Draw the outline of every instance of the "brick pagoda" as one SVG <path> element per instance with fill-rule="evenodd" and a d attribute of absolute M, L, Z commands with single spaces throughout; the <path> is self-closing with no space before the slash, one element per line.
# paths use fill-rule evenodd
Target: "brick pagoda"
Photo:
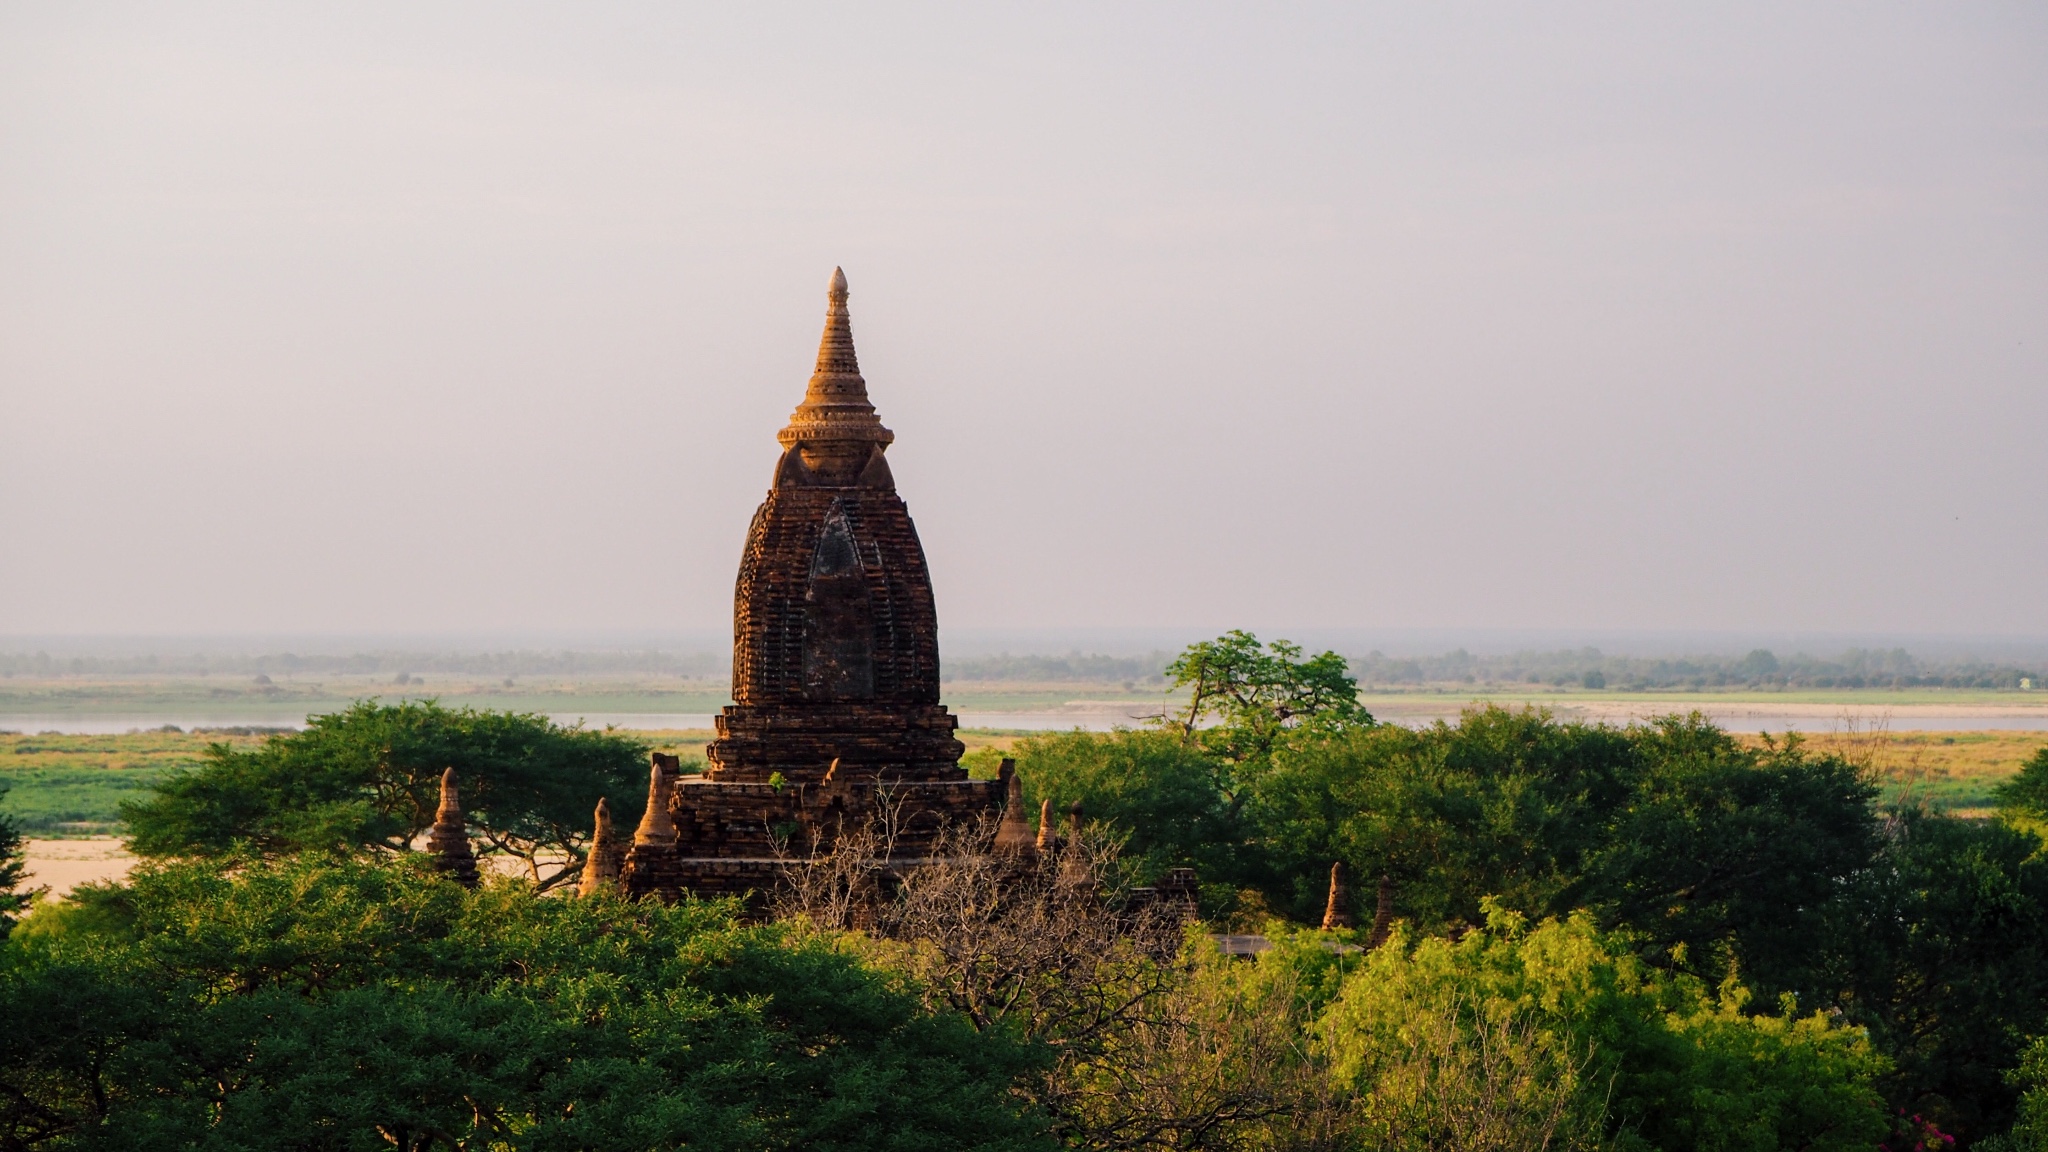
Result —
<path fill-rule="evenodd" d="M 884 454 L 893 439 L 870 403 L 853 347 L 844 274 L 834 270 L 822 343 L 804 399 L 778 437 L 782 450 L 771 488 L 750 526 L 736 586 L 732 704 L 723 710 L 702 776 L 679 776 L 672 759 L 658 756 L 650 778 L 650 806 L 619 871 L 619 882 L 631 895 L 766 893 L 781 876 L 782 851 L 804 854 L 845 828 L 889 813 L 896 859 L 908 866 L 925 854 L 942 822 L 993 814 L 1003 806 L 1007 781 L 972 781 L 961 767 L 956 719 L 940 704 L 936 612 L 925 556 Z"/>

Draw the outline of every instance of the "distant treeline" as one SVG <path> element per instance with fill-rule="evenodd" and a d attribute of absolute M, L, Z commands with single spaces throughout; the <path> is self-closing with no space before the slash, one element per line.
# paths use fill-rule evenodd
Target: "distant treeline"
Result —
<path fill-rule="evenodd" d="M 388 651 L 333 655 L 282 653 L 54 657 L 45 652 L 0 654 L 0 676 L 112 675 L 333 675 L 460 674 L 493 676 L 638 674 L 682 676 L 722 676 L 730 669 L 727 653 L 657 651 L 515 651 L 495 652 Z"/>
<path fill-rule="evenodd" d="M 1518 683 L 1628 690 L 1683 688 L 1898 688 L 1919 687 L 2019 689 L 2025 680 L 2037 687 L 2044 683 L 2041 669 L 1973 661 L 1922 662 L 1902 648 L 1883 650 L 1852 648 L 1832 660 L 1801 653 L 1781 658 L 1765 648 L 1738 655 L 1650 658 L 1606 655 L 1594 647 L 1573 650 L 1523 652 L 1502 656 L 1476 656 L 1462 649 L 1438 657 L 1395 658 L 1376 651 L 1351 660 L 1352 671 L 1363 684 L 1417 684 L 1433 682 Z"/>
<path fill-rule="evenodd" d="M 1003 654 L 966 659 L 947 660 L 943 666 L 946 680 L 1053 682 L 1080 681 L 1093 682 L 1118 681 L 1154 685 L 1164 683 L 1163 669 L 1174 659 L 1170 653 L 1155 652 L 1143 657 L 1116 657 L 1076 652 L 1061 656 Z"/>
<path fill-rule="evenodd" d="M 1390 657 L 1379 651 L 1349 658 L 1350 672 L 1364 685 L 1418 685 L 1428 683 L 1520 684 L 1634 690 L 1701 688 L 1895 688 L 1924 687 L 2008 689 L 2044 685 L 2043 669 L 1970 660 L 1921 661 L 1904 649 L 1850 649 L 1832 660 L 1801 653 L 1782 658 L 1767 649 L 1755 649 L 1743 655 L 1701 655 L 1659 658 L 1613 656 L 1589 647 L 1482 657 L 1460 649 L 1439 656 Z M 1005 654 L 947 661 L 944 674 L 951 681 L 1123 681 L 1138 685 L 1163 685 L 1172 654 L 1158 651 L 1142 657 L 1114 657 L 1076 652 L 1061 656 Z"/>
<path fill-rule="evenodd" d="M 1590 647 L 1477 656 L 1461 648 L 1439 656 L 1393 657 L 1378 651 L 1349 658 L 1350 670 L 1362 685 L 1417 685 L 1429 683 L 1519 684 L 1638 690 L 1701 688 L 1900 688 L 1923 687 L 2009 689 L 2048 684 L 2043 668 L 1969 660 L 1923 661 L 1904 649 L 1851 649 L 1830 660 L 1802 653 L 1781 657 L 1763 648 L 1741 655 L 1700 655 L 1654 658 L 1610 655 Z M 629 674 L 717 678 L 730 672 L 727 653 L 649 650 L 430 652 L 398 650 L 335 655 L 281 653 L 54 657 L 45 652 L 0 654 L 0 676 L 365 675 L 587 676 Z M 1064 655 L 1003 654 L 946 660 L 943 673 L 948 681 L 999 682 L 1124 682 L 1136 686 L 1160 686 L 1173 655 L 1162 651 L 1134 657 L 1070 652 Z"/>

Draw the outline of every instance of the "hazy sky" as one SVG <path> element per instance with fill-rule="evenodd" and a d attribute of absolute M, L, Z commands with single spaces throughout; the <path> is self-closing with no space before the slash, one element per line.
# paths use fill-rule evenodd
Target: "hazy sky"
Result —
<path fill-rule="evenodd" d="M 1277 626 L 1877 630 L 2048 634 L 2048 8 L 2038 4 L 939 5 L 418 4 L 12 4 L 0 9 L 0 633 L 685 628 L 723 626 L 743 537 L 812 364 L 830 270 L 845 266 L 861 359 L 951 627 Z"/>

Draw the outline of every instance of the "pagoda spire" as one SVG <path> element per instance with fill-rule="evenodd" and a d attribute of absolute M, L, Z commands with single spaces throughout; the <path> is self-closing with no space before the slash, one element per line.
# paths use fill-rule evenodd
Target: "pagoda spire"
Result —
<path fill-rule="evenodd" d="M 866 383 L 860 372 L 852 335 L 847 303 L 849 292 L 843 270 L 836 267 L 828 287 L 828 308 L 815 367 L 802 402 L 793 413 L 789 424 L 777 436 L 784 448 L 800 444 L 815 445 L 834 442 L 892 444 L 894 434 L 882 426 L 867 395 Z"/>
<path fill-rule="evenodd" d="M 859 390 L 864 395 L 865 380 L 861 377 L 851 331 L 847 302 L 850 294 L 843 270 L 836 266 L 828 287 L 828 310 L 813 377 L 810 383 L 811 393 L 830 392 L 842 388 Z"/>

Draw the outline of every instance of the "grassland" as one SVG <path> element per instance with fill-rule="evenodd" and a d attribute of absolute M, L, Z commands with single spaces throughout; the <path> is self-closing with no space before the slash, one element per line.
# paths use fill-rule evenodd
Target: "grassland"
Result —
<path fill-rule="evenodd" d="M 198 765 L 208 743 L 246 745 L 258 742 L 262 735 L 245 732 L 177 732 L 173 731 L 107 736 L 55 735 L 0 735 L 0 784 L 7 788 L 0 796 L 0 809 L 28 835 L 43 838 L 102 835 L 118 828 L 118 807 L 123 801 L 138 798 L 163 776 Z"/>
<path fill-rule="evenodd" d="M 119 805 L 138 798 L 166 775 L 198 766 L 208 744 L 221 743 L 244 747 L 260 743 L 265 734 L 247 731 L 151 731 L 109 736 L 0 734 L 0 810 L 28 835 L 42 840 L 103 836 L 119 831 Z M 715 734 L 709 729 L 666 729 L 630 731 L 655 749 L 701 763 L 705 746 Z M 1006 748 L 1023 732 L 970 731 L 961 734 L 971 752 Z"/>
<path fill-rule="evenodd" d="M 1842 755 L 1868 771 L 1885 790 L 1886 800 L 1919 801 L 1966 816 L 1988 815 L 1993 805 L 1992 788 L 2015 774 L 2024 762 L 2048 745 L 2048 732 L 2034 731 L 1895 732 L 1875 731 L 1816 734 L 1800 738 L 1808 748 Z M 1761 742 L 1762 736 L 1741 736 L 1752 745 Z"/>

